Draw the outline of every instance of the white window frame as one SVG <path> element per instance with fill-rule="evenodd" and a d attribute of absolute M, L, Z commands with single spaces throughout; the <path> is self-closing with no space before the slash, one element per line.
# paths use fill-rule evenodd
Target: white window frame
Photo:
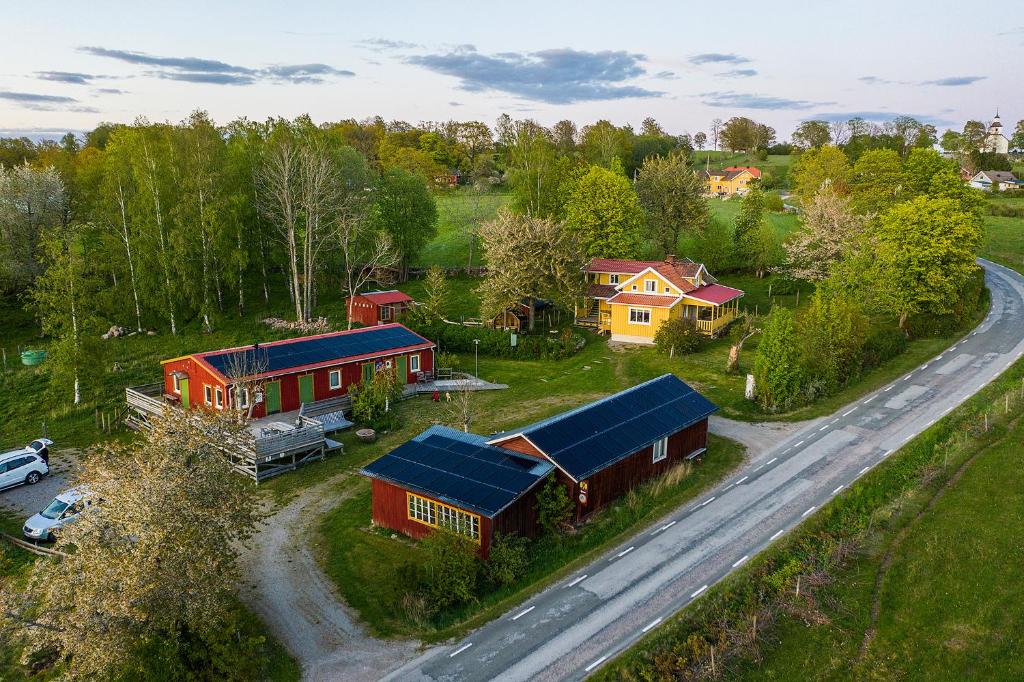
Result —
<path fill-rule="evenodd" d="M 235 395 L 236 402 L 238 410 L 248 409 L 249 405 L 249 389 L 246 387 L 236 388 Z"/>
<path fill-rule="evenodd" d="M 342 383 L 341 370 L 339 369 L 337 370 L 331 370 L 329 373 L 329 386 L 330 390 L 338 390 L 342 388 Z"/>
<path fill-rule="evenodd" d="M 204 393 L 204 404 L 208 406 L 212 406 L 213 402 L 213 390 L 211 386 L 207 384 L 203 385 Z"/>
<path fill-rule="evenodd" d="M 414 354 L 409 356 L 409 370 L 411 373 L 420 371 L 420 354 Z"/>
<path fill-rule="evenodd" d="M 649 326 L 651 323 L 651 310 L 648 308 L 643 308 L 629 307 L 629 323 Z"/>
<path fill-rule="evenodd" d="M 216 386 L 214 392 L 215 402 L 215 406 L 217 410 L 222 410 L 224 406 L 224 401 L 223 388 L 219 386 Z"/>
<path fill-rule="evenodd" d="M 618 274 L 609 274 L 609 283 L 615 285 L 620 283 L 620 275 Z"/>
<path fill-rule="evenodd" d="M 657 286 L 658 282 L 654 279 L 644 279 L 644 289 L 645 293 L 657 293 Z"/>
<path fill-rule="evenodd" d="M 665 437 L 654 443 L 652 447 L 652 463 L 657 463 L 665 460 L 668 456 L 667 448 L 668 442 L 668 437 Z"/>
<path fill-rule="evenodd" d="M 176 394 L 181 394 L 180 377 L 177 373 L 172 373 L 172 391 Z"/>
<path fill-rule="evenodd" d="M 379 305 L 380 313 L 380 320 L 383 321 L 391 320 L 393 316 L 393 308 L 388 305 Z"/>

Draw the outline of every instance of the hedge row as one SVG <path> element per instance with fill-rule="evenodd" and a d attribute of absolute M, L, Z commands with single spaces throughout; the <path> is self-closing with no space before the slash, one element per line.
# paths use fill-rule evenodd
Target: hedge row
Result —
<path fill-rule="evenodd" d="M 515 359 L 559 359 L 571 356 L 580 351 L 585 344 L 583 337 L 566 328 L 557 335 L 531 335 L 517 334 L 515 347 L 511 342 L 511 332 L 483 327 L 470 327 L 438 321 L 420 321 L 411 316 L 404 320 L 405 324 L 418 333 L 437 343 L 441 353 L 474 353 L 474 340 L 479 340 L 479 353 L 484 356 Z"/>
<path fill-rule="evenodd" d="M 1015 414 L 1003 415 L 1003 398 L 1019 394 L 1024 370 L 1024 360 L 884 462 L 775 545 L 765 550 L 728 580 L 715 586 L 698 601 L 601 671 L 597 680 L 669 680 L 703 678 L 716 664 L 719 675 L 729 665 L 730 657 L 752 647 L 751 634 L 762 635 L 770 629 L 775 615 L 785 609 L 801 576 L 806 589 L 817 580 L 833 578 L 853 548 L 864 540 L 873 522 L 878 527 L 878 511 L 893 507 L 909 492 L 938 489 L 970 455 L 1006 434 L 1006 424 Z"/>

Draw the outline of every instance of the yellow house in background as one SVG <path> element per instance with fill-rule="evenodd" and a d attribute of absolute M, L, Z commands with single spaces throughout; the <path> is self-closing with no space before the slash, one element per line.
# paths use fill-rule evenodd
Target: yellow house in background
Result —
<path fill-rule="evenodd" d="M 732 166 L 719 170 L 707 170 L 704 174 L 707 193 L 714 196 L 723 196 L 744 195 L 748 190 L 750 183 L 761 178 L 761 171 L 755 167 Z"/>
<path fill-rule="evenodd" d="M 610 334 L 611 340 L 629 343 L 652 344 L 656 331 L 664 321 L 678 317 L 693 319 L 698 330 L 709 335 L 718 335 L 739 313 L 739 300 L 744 292 L 717 283 L 704 266 L 689 259 L 678 259 L 670 255 L 663 261 L 641 261 L 610 259 L 593 259 L 586 268 L 588 288 L 582 304 L 576 308 L 576 324 Z"/>

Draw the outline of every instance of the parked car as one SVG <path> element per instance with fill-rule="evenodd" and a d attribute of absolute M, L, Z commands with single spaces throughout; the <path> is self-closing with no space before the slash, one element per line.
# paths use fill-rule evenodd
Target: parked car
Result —
<path fill-rule="evenodd" d="M 49 471 L 48 463 L 49 447 L 53 443 L 49 439 L 41 438 L 33 441 L 27 446 L 18 450 L 14 450 L 0 454 L 0 490 L 22 484 L 27 484 L 31 485 L 39 482 Z"/>
<path fill-rule="evenodd" d="M 29 518 L 23 526 L 23 534 L 26 539 L 37 541 L 50 541 L 55 539 L 55 534 L 64 526 L 75 521 L 81 512 L 85 510 L 92 502 L 86 490 L 73 488 L 60 493 L 49 503 L 45 509 Z"/>

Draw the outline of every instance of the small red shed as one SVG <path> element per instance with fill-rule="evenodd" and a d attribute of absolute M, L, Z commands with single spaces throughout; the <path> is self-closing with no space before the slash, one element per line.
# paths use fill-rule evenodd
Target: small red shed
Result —
<path fill-rule="evenodd" d="M 411 306 L 413 299 L 405 293 L 395 290 L 375 291 L 352 296 L 347 299 L 347 308 L 349 320 L 368 326 L 372 326 L 394 322 Z"/>
<path fill-rule="evenodd" d="M 433 370 L 433 343 L 400 324 L 390 324 L 372 327 L 322 334 L 235 348 L 198 353 L 163 361 L 165 395 L 177 397 L 183 407 L 215 410 L 249 408 L 249 400 L 255 400 L 251 415 L 256 418 L 276 413 L 297 410 L 302 404 L 345 395 L 350 385 L 372 378 L 379 371 L 393 368 L 402 384 L 416 383 L 417 373 Z M 249 387 L 254 387 L 256 396 L 248 396 Z"/>

